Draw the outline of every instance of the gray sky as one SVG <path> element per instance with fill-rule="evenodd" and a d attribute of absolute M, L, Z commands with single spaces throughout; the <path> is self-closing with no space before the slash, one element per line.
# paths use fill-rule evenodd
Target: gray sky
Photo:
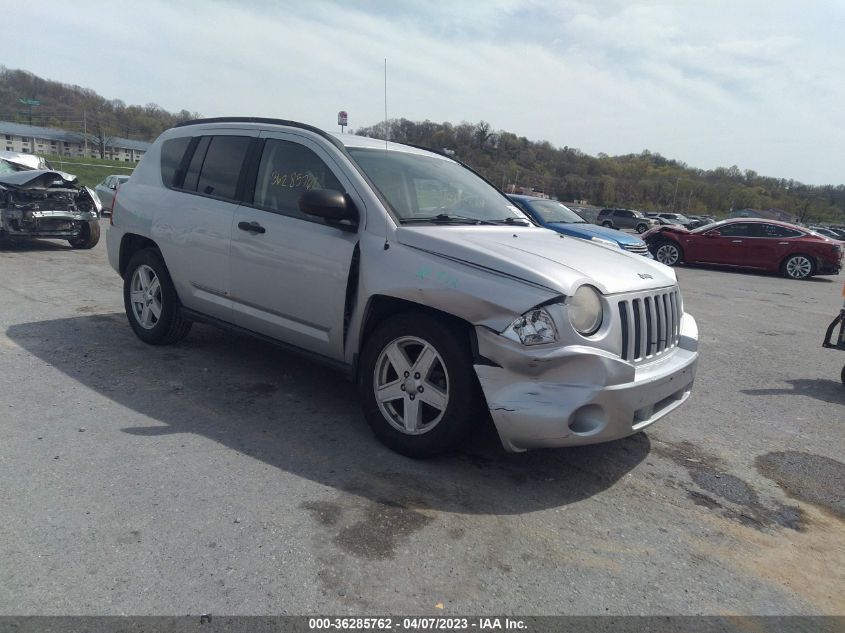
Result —
<path fill-rule="evenodd" d="M 156 103 L 173 112 L 184 108 L 207 116 L 246 115 L 290 118 L 335 131 L 337 110 L 348 110 L 350 128 L 375 124 L 384 118 L 384 58 L 388 58 L 388 116 L 413 120 L 490 122 L 494 128 L 592 153 L 623 154 L 647 149 L 701 168 L 736 165 L 766 175 L 820 184 L 845 182 L 845 0 L 780 1 L 776 0 L 621 1 L 611 0 L 450 0 L 298 2 L 259 0 L 239 2 L 99 2 L 75 0 L 70 11 L 66 2 L 2 0 L 8 42 L 0 63 L 51 79 L 90 88 L 107 98 L 120 98 L 128 104 Z"/>

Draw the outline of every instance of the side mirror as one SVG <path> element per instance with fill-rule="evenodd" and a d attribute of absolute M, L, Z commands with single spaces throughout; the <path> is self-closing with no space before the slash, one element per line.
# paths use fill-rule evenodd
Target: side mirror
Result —
<path fill-rule="evenodd" d="M 706 236 L 709 238 L 718 237 L 722 236 L 719 230 L 713 230 L 708 232 L 707 231 Z"/>
<path fill-rule="evenodd" d="M 113 184 L 111 185 L 109 185 L 109 189 L 114 190 L 118 189 L 117 188 L 117 185 Z"/>
<path fill-rule="evenodd" d="M 336 227 L 342 230 L 353 231 L 357 229 L 359 219 L 358 212 L 353 203 L 341 192 L 329 189 L 311 189 L 304 192 L 300 197 L 298 203 L 300 209 L 303 213 L 324 219 L 326 223 Z"/>

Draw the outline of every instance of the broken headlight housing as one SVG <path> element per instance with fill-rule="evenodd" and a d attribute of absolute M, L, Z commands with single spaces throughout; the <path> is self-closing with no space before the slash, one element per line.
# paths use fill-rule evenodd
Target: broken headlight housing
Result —
<path fill-rule="evenodd" d="M 513 321 L 501 334 L 505 337 L 525 345 L 535 345 L 555 342 L 559 339 L 557 329 L 552 318 L 543 307 L 531 309 Z"/>
<path fill-rule="evenodd" d="M 601 326 L 603 319 L 603 308 L 599 292 L 591 286 L 583 285 L 573 295 L 566 300 L 567 311 L 571 325 L 580 335 L 587 336 L 594 334 Z"/>

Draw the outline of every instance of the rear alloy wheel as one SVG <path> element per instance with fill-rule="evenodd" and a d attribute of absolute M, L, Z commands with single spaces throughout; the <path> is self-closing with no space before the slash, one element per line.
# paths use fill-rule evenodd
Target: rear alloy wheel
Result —
<path fill-rule="evenodd" d="M 683 255 L 681 247 L 673 242 L 665 241 L 658 245 L 654 253 L 656 259 L 659 262 L 669 266 L 674 266 L 680 263 L 683 257 Z"/>
<path fill-rule="evenodd" d="M 793 255 L 785 261 L 782 268 L 783 272 L 788 278 L 801 280 L 813 276 L 815 266 L 811 258 L 805 255 Z"/>
<path fill-rule="evenodd" d="M 395 316 L 384 323 L 368 338 L 363 351 L 359 368 L 359 391 L 367 421 L 380 440 L 397 452 L 412 457 L 428 457 L 455 449 L 470 431 L 477 402 L 477 386 L 466 336 L 459 328 L 426 314 L 406 313 Z"/>
<path fill-rule="evenodd" d="M 137 336 L 144 342 L 155 345 L 163 345 L 175 343 L 184 338 L 193 324 L 182 316 L 176 291 L 166 267 L 157 250 L 145 249 L 135 253 L 128 264 L 124 276 L 124 300 L 125 308 L 130 325 Z"/>
<path fill-rule="evenodd" d="M 636 229 L 637 233 L 641 234 L 647 231 L 648 229 L 648 225 L 644 223 L 641 223 L 636 226 Z"/>

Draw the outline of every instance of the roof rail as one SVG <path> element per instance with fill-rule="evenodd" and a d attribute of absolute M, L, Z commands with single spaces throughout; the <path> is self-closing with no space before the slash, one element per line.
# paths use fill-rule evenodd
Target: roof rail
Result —
<path fill-rule="evenodd" d="M 216 117 L 190 120 L 179 123 L 173 127 L 182 127 L 194 125 L 201 125 L 215 123 L 252 123 L 272 125 L 279 125 L 298 128 L 313 132 L 325 138 L 337 146 L 342 148 L 342 144 L 332 135 L 317 127 L 295 121 L 271 118 L 255 117 Z"/>

